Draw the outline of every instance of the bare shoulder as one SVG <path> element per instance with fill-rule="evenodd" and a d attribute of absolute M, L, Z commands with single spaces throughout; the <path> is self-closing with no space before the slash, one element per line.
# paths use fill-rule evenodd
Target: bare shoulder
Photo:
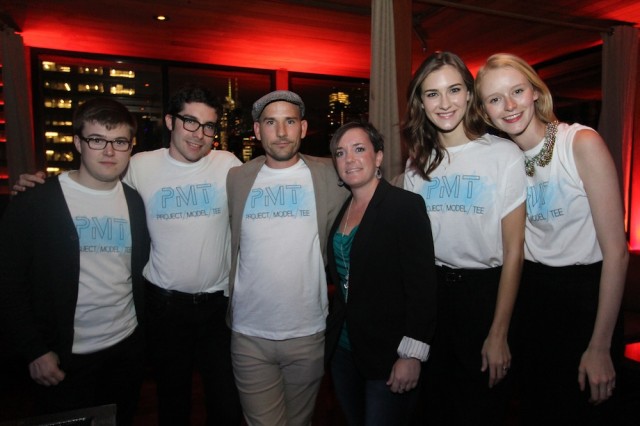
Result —
<path fill-rule="evenodd" d="M 600 134 L 595 130 L 588 127 L 584 127 L 579 129 L 575 132 L 575 136 L 574 138 L 576 142 L 592 141 L 596 141 L 604 143 L 604 141 Z"/>
<path fill-rule="evenodd" d="M 580 165 L 588 166 L 607 164 L 613 164 L 613 162 L 609 149 L 600 134 L 592 129 L 586 128 L 577 131 L 574 137 L 572 148 L 577 164 Z"/>

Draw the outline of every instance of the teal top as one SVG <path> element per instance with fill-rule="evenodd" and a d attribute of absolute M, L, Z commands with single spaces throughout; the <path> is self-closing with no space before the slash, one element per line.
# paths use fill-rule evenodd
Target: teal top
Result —
<path fill-rule="evenodd" d="M 335 232 L 333 239 L 333 248 L 336 265 L 336 269 L 340 280 L 339 290 L 346 304 L 348 298 L 348 293 L 347 280 L 350 258 L 350 253 L 353 241 L 358 228 L 356 225 L 348 235 L 345 235 L 339 232 Z M 345 322 L 342 327 L 339 340 L 339 346 L 347 350 L 351 350 L 346 321 Z"/>

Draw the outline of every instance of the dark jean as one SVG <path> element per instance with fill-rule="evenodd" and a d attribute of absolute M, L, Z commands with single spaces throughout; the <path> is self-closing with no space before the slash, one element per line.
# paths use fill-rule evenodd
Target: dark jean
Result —
<path fill-rule="evenodd" d="M 338 346 L 333 356 L 331 366 L 331 372 L 337 398 L 342 408 L 350 426 L 364 425 L 369 426 L 399 426 L 408 424 L 417 399 L 418 389 L 401 394 L 393 393 L 386 384 L 387 378 L 372 380 L 365 379 L 359 372 L 354 362 L 351 352 Z M 390 373 L 393 366 L 389 366 Z"/>
<path fill-rule="evenodd" d="M 135 414 L 143 379 L 144 367 L 144 340 L 141 332 L 137 329 L 133 334 L 110 347 L 90 354 L 72 354 L 66 362 L 59 367 L 65 372 L 65 379 L 55 386 L 46 387 L 36 384 L 36 409 L 41 414 L 60 412 L 115 403 L 117 407 L 117 425 L 131 425 Z"/>
<path fill-rule="evenodd" d="M 170 426 L 191 425 L 191 411 L 192 379 L 194 368 L 198 369 L 203 382 L 208 425 L 239 425 L 242 417 L 238 394 L 233 377 L 230 353 L 230 332 L 225 320 L 228 302 L 228 298 L 222 295 L 197 303 L 165 296 L 156 291 L 148 283 L 146 294 L 146 303 L 149 352 L 154 365 L 158 395 L 159 424 Z"/>

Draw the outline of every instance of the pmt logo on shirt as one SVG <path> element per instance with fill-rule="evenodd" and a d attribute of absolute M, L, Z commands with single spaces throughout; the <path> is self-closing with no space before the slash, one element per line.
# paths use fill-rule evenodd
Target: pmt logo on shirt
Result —
<path fill-rule="evenodd" d="M 81 252 L 102 253 L 131 253 L 131 238 L 129 222 L 124 219 L 109 217 L 98 217 L 76 216 L 74 222 L 79 240 L 79 247 Z"/>
<path fill-rule="evenodd" d="M 563 207 L 553 206 L 556 198 L 556 190 L 549 185 L 549 182 L 541 182 L 536 185 L 527 187 L 527 215 L 530 222 L 549 221 L 548 220 L 566 215 Z"/>
<path fill-rule="evenodd" d="M 310 210 L 307 206 L 306 198 L 309 194 L 305 193 L 301 185 L 277 185 L 268 187 L 252 189 L 248 199 L 244 214 L 245 219 L 257 220 L 261 219 L 292 218 L 310 216 Z"/>
<path fill-rule="evenodd" d="M 219 189 L 209 183 L 204 183 L 200 184 L 192 184 L 175 187 L 162 187 L 152 198 L 149 207 L 151 217 L 157 220 L 182 220 L 221 214 L 222 210 L 218 203 L 222 201 L 219 195 Z"/>
<path fill-rule="evenodd" d="M 421 194 L 425 200 L 427 212 L 478 214 L 481 215 L 485 214 L 486 207 L 484 204 L 490 195 L 489 188 L 482 184 L 482 180 L 480 176 L 474 175 L 452 175 L 448 176 L 433 177 L 430 182 L 426 182 L 421 190 Z"/>

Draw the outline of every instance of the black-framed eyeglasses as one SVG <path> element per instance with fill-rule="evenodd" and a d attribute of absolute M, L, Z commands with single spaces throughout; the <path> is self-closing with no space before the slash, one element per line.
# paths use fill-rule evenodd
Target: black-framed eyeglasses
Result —
<path fill-rule="evenodd" d="M 132 142 L 126 139 L 121 139 L 109 140 L 102 138 L 91 137 L 87 138 L 80 136 L 79 137 L 82 141 L 86 142 L 89 148 L 95 150 L 102 150 L 106 148 L 107 144 L 111 144 L 112 148 L 116 151 L 126 152 L 131 148 Z"/>
<path fill-rule="evenodd" d="M 216 133 L 216 124 L 211 122 L 201 123 L 193 118 L 183 116 L 179 114 L 173 114 L 173 116 L 182 120 L 184 129 L 191 132 L 195 132 L 202 127 L 204 135 L 210 137 L 215 137 Z"/>

